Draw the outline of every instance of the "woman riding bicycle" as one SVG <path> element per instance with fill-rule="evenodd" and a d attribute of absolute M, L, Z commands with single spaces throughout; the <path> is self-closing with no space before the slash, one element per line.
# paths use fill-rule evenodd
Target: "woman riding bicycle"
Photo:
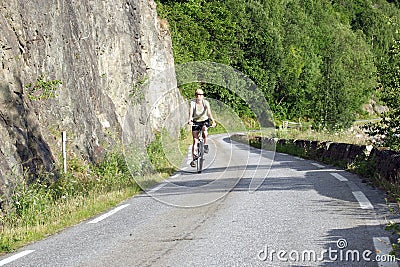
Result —
<path fill-rule="evenodd" d="M 197 155 L 195 153 L 195 149 L 197 146 L 199 139 L 199 133 L 200 129 L 203 129 L 204 148 L 204 152 L 208 154 L 208 150 L 207 138 L 208 134 L 207 132 L 207 128 L 210 127 L 210 119 L 212 122 L 211 128 L 216 126 L 215 120 L 212 115 L 210 105 L 208 101 L 204 99 L 204 91 L 198 88 L 195 92 L 195 99 L 190 102 L 189 119 L 188 124 L 193 126 L 192 127 L 193 142 L 192 149 L 192 155 L 193 161 L 189 164 L 193 167 L 196 167 L 195 160 Z"/>

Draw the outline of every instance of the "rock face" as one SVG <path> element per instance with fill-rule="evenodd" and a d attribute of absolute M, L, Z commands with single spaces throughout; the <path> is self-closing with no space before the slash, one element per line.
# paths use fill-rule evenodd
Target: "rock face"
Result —
<path fill-rule="evenodd" d="M 181 126 L 184 114 L 182 109 L 176 110 L 174 117 L 169 114 L 170 107 L 180 107 L 183 100 L 176 86 L 176 82 L 170 36 L 166 25 L 157 16 L 155 3 L 151 0 L 106 1 L 102 0 L 34 0 L 30 1 L 8 0 L 0 3 L 0 193 L 4 193 L 15 175 L 27 168 L 33 175 L 42 169 L 52 171 L 61 157 L 61 132 L 66 130 L 68 138 L 68 152 L 95 162 L 105 150 L 110 149 L 125 136 L 124 142 L 137 142 L 144 145 L 152 140 L 153 132 L 162 128 L 173 129 Z M 63 84 L 54 85 L 56 96 L 38 99 L 49 89 L 45 86 L 52 81 L 59 81 Z M 33 100 L 28 97 L 31 93 L 35 96 Z M 155 84 L 154 77 L 158 77 Z"/>

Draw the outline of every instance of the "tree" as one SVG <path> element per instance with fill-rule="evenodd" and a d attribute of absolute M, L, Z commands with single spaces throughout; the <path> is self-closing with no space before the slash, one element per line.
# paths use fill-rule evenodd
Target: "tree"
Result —
<path fill-rule="evenodd" d="M 333 130 L 349 127 L 360 112 L 363 103 L 367 102 L 370 95 L 376 85 L 376 72 L 373 62 L 373 55 L 364 39 L 364 35 L 359 31 L 354 33 L 349 24 L 342 20 L 332 7 L 329 2 L 323 1 L 311 2 L 311 7 L 309 1 L 300 1 L 299 3 L 291 2 L 287 6 L 284 41 L 286 51 L 280 74 L 280 82 L 277 88 L 278 99 L 286 99 L 286 114 L 290 117 L 296 117 L 307 118 L 313 122 L 315 128 Z"/>
<path fill-rule="evenodd" d="M 390 50 L 388 62 L 384 66 L 382 75 L 383 75 L 383 84 L 382 99 L 388 107 L 390 111 L 384 112 L 381 116 L 381 121 L 376 124 L 370 124 L 366 126 L 366 128 L 371 136 L 375 136 L 381 139 L 380 145 L 383 146 L 388 147 L 394 150 L 400 151 L 400 105 L 399 107 L 400 99 L 400 41 L 398 38 L 394 43 Z"/>
<path fill-rule="evenodd" d="M 369 98 L 376 85 L 376 70 L 373 61 L 373 56 L 365 42 L 356 34 L 343 25 L 335 25 L 333 24 L 328 38 L 329 44 L 325 49 L 323 55 L 323 62 L 321 70 L 323 78 L 316 89 L 314 97 L 316 106 L 314 117 L 316 126 L 333 130 L 341 129 L 349 127 L 361 111 L 362 104 L 366 102 Z"/>
<path fill-rule="evenodd" d="M 316 128 L 334 130 L 350 126 L 361 112 L 362 105 L 368 101 L 377 84 L 377 76 L 382 84 L 384 77 L 384 64 L 388 58 L 387 50 L 390 38 L 396 30 L 394 23 L 398 20 L 399 10 L 384 0 L 376 0 L 374 6 L 367 0 L 346 1 L 342 0 L 322 0 L 318 1 L 302 0 L 297 1 L 233 0 L 220 1 L 216 0 L 164 0 L 159 5 L 159 14 L 167 18 L 170 26 L 176 63 L 204 60 L 230 65 L 249 76 L 264 94 L 277 120 L 307 120 L 313 122 Z M 245 107 L 245 103 L 226 89 L 210 85 L 200 85 L 206 86 L 212 97 L 231 105 L 241 115 L 247 116 L 249 109 Z M 184 95 L 191 96 L 192 87 L 181 88 Z"/>
<path fill-rule="evenodd" d="M 314 23 L 313 15 L 308 12 L 308 8 L 312 8 L 310 1 L 292 1 L 287 4 L 283 15 L 284 19 L 282 27 L 284 31 L 282 35 L 283 40 L 282 59 L 274 92 L 274 97 L 276 101 L 275 111 L 284 119 L 292 120 L 298 118 L 307 119 L 311 119 L 313 104 L 312 94 L 317 83 L 321 78 L 320 68 L 321 64 L 319 53 L 315 48 L 315 40 L 312 38 Z"/>

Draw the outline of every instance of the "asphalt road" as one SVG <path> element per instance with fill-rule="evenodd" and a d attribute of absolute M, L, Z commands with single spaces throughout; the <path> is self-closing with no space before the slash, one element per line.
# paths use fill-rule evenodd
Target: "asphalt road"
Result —
<path fill-rule="evenodd" d="M 390 242 L 394 242 L 390 232 L 384 230 L 385 219 L 397 219 L 388 211 L 384 193 L 367 185 L 360 177 L 333 167 L 283 154 L 263 151 L 233 142 L 227 136 L 220 135 L 210 138 L 210 152 L 207 156 L 204 173 L 198 174 L 185 163 L 180 171 L 166 181 L 139 195 L 122 203 L 108 212 L 76 225 L 46 239 L 27 246 L 14 253 L 0 258 L 0 266 L 295 266 L 398 266 L 388 254 L 390 250 Z"/>

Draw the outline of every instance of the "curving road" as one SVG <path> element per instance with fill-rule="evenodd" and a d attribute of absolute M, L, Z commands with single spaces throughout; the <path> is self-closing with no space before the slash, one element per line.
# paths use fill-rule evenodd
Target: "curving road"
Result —
<path fill-rule="evenodd" d="M 217 135 L 210 138 L 210 152 L 207 156 L 204 173 L 198 174 L 184 162 L 182 169 L 166 181 L 154 187 L 147 192 L 128 200 L 106 213 L 77 225 L 39 242 L 27 246 L 13 254 L 0 257 L 0 266 L 295 266 L 399 266 L 389 257 L 391 234 L 384 230 L 385 220 L 394 217 L 388 211 L 384 193 L 367 185 L 357 176 L 333 167 L 283 154 L 263 151 L 230 141 L 227 136 Z"/>

